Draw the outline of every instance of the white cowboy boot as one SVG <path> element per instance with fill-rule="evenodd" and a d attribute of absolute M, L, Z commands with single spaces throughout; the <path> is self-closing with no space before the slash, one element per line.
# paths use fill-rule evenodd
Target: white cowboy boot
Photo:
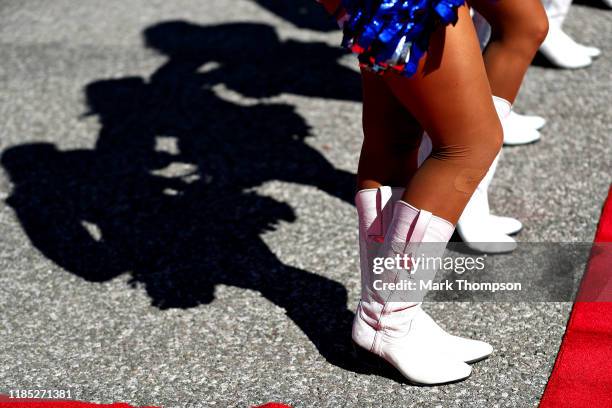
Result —
<path fill-rule="evenodd" d="M 374 258 L 391 258 L 412 249 L 416 254 L 423 242 L 436 242 L 434 252 L 441 257 L 445 246 L 453 231 L 451 224 L 424 211 L 420 211 L 401 201 L 391 206 L 393 193 L 389 187 L 360 191 L 356 199 L 360 222 L 360 243 L 362 274 L 362 294 L 353 325 L 353 340 L 358 346 L 383 358 L 393 365 L 410 381 L 422 384 L 436 384 L 459 380 L 468 377 L 472 369 L 454 354 L 469 352 L 478 359 L 486 357 L 493 350 L 485 343 L 450 336 L 441 329 L 419 307 L 425 291 L 416 291 L 413 299 L 405 299 L 391 291 L 380 290 L 375 283 L 391 283 L 403 277 L 418 276 L 417 281 L 433 278 L 434 271 L 423 270 L 412 276 L 403 269 L 391 269 L 379 274 L 373 273 Z M 460 352 L 449 346 L 449 341 L 464 348 Z M 429 256 L 433 256 L 432 247 L 427 247 Z M 384 235 L 386 222 L 391 222 Z"/>
<path fill-rule="evenodd" d="M 521 115 L 512 111 L 502 122 L 504 137 L 504 145 L 519 145 L 533 143 L 540 139 L 541 136 L 538 130 L 545 125 L 546 121 L 543 117 L 535 116 Z"/>
<path fill-rule="evenodd" d="M 601 56 L 601 50 L 596 47 L 587 46 L 579 43 L 563 31 L 562 27 L 571 6 L 572 0 L 542 0 L 549 22 L 549 31 L 546 39 L 540 51 L 554 64 L 562 68 L 580 68 L 585 67 L 591 64 L 593 59 Z"/>
<path fill-rule="evenodd" d="M 507 235 L 514 235 L 518 233 L 522 230 L 523 226 L 519 220 L 512 217 L 499 216 L 491 214 L 490 213 L 489 222 L 491 222 L 492 227 L 498 230 Z"/>
<path fill-rule="evenodd" d="M 586 67 L 592 65 L 592 59 L 586 46 L 582 46 L 577 43 L 559 27 L 550 25 L 549 31 L 545 40 L 540 47 L 541 52 L 550 62 L 558 67 L 568 69 L 576 69 Z M 597 49 L 593 49 L 593 53 L 602 53 Z"/>
<path fill-rule="evenodd" d="M 538 116 L 526 116 L 511 112 L 509 117 L 502 124 L 504 128 L 504 144 L 509 145 L 518 145 L 532 143 L 540 139 L 540 133 L 537 131 L 545 125 L 546 120 Z M 485 18 L 477 12 L 473 11 L 473 21 L 480 44 L 483 52 L 489 41 L 491 34 L 491 28 Z"/>
<path fill-rule="evenodd" d="M 512 235 L 518 233 L 522 228 L 522 223 L 518 220 L 511 217 L 507 217 L 490 214 L 490 216 L 483 222 L 488 224 L 493 229 L 507 235 Z M 429 155 L 431 153 L 432 147 L 431 140 L 426 133 L 424 133 L 418 154 L 418 166 L 420 167 Z"/>
<path fill-rule="evenodd" d="M 546 119 L 540 116 L 532 115 L 525 115 L 516 113 L 513 109 L 510 113 L 506 120 L 507 121 L 514 121 L 520 123 L 521 127 L 528 128 L 539 130 L 544 127 L 546 123 Z"/>
<path fill-rule="evenodd" d="M 602 55 L 602 51 L 598 47 L 585 45 L 574 40 L 573 40 L 579 48 L 583 50 L 583 52 L 593 59 L 596 59 Z"/>
<path fill-rule="evenodd" d="M 501 151 L 492 164 L 489 170 L 473 194 L 457 225 L 457 232 L 468 247 L 476 251 L 486 253 L 499 253 L 510 252 L 516 248 L 516 241 L 508 234 L 514 234 L 522 229 L 522 224 L 514 218 L 491 215 L 488 199 L 488 188 L 493 178 Z M 503 125 L 511 110 L 511 106 L 509 102 L 501 98 L 493 96 L 494 105 Z M 431 139 L 424 133 L 419 150 L 418 159 L 419 167 L 430 154 L 432 149 Z"/>
<path fill-rule="evenodd" d="M 492 181 L 501 153 L 500 151 L 486 174 L 477 187 L 465 208 L 457 224 L 457 231 L 460 236 L 467 246 L 474 250 L 485 253 L 500 253 L 509 252 L 515 249 L 517 245 L 515 240 L 503 232 L 492 225 L 488 197 L 488 190 L 489 186 Z M 511 104 L 507 101 L 501 98 L 493 96 L 494 104 L 501 122 L 503 123 L 508 116 L 511 110 Z M 519 229 L 523 227 L 518 220 L 510 219 L 508 216 L 501 219 L 496 218 L 498 223 L 513 224 Z"/>
<path fill-rule="evenodd" d="M 488 188 L 491 182 L 496 169 L 499 156 L 499 154 L 473 194 L 465 208 L 457 224 L 457 232 L 465 244 L 470 248 L 476 251 L 484 253 L 504 253 L 513 251 L 517 246 L 516 241 L 506 234 L 523 228 L 519 221 L 509 217 L 496 218 L 496 217 L 491 218 L 488 197 Z M 509 228 L 505 225 L 510 224 L 515 225 L 516 223 L 520 224 L 514 227 Z M 503 227 L 508 228 L 507 232 L 500 229 Z M 498 221 L 494 227 L 493 220 Z"/>
<path fill-rule="evenodd" d="M 359 218 L 359 233 L 361 270 L 363 275 L 371 270 L 372 258 L 382 243 L 393 215 L 393 209 L 396 202 L 400 200 L 404 192 L 404 188 L 383 186 L 376 189 L 366 189 L 358 192 L 355 199 Z M 481 360 L 489 356 L 493 350 L 491 346 L 484 342 L 452 335 L 443 330 L 419 305 L 415 313 L 423 329 L 427 329 L 431 335 L 431 341 L 436 343 L 439 349 L 451 353 L 456 359 L 469 363 Z M 364 283 L 368 281 L 365 276 L 362 280 L 362 290 L 368 290 Z"/>

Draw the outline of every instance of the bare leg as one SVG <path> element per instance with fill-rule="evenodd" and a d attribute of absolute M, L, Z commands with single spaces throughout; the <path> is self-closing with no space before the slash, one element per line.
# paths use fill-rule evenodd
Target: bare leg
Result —
<path fill-rule="evenodd" d="M 407 78 L 391 73 L 385 74 L 380 86 L 386 86 L 407 111 L 416 118 L 431 137 L 433 144 L 432 154 L 408 181 L 403 199 L 416 207 L 425 209 L 453 223 L 457 221 L 470 197 L 499 151 L 502 141 L 502 130 L 491 99 L 491 92 L 474 28 L 466 7 L 460 7 L 457 25 L 440 28 L 433 35 L 428 53 L 421 63 L 419 70 L 413 77 Z M 368 155 L 369 139 L 378 135 L 365 129 L 364 147 Z"/>
<path fill-rule="evenodd" d="M 405 186 L 417 168 L 417 155 L 423 129 L 420 125 L 395 97 L 391 91 L 386 85 L 383 78 L 364 69 L 362 73 L 363 95 L 363 128 L 365 136 L 359 161 L 358 178 L 358 189 L 376 188 L 382 185 L 399 186 Z"/>
<path fill-rule="evenodd" d="M 469 0 L 470 5 L 476 9 L 490 24 L 492 30 L 491 39 L 484 53 L 485 66 L 493 94 L 509 101 L 514 102 L 526 72 L 548 31 L 548 19 L 540 0 Z"/>
<path fill-rule="evenodd" d="M 451 236 L 459 215 L 500 149 L 502 141 L 501 127 L 494 108 L 479 45 L 467 8 L 459 8 L 459 19 L 456 25 L 440 28 L 432 35 L 430 47 L 416 74 L 408 78 L 389 72 L 380 77 L 364 72 L 364 144 L 360 161 L 359 176 L 361 187 L 376 187 L 388 180 L 404 178 L 405 190 L 401 201 L 394 203 L 391 219 L 386 217 L 390 197 L 388 189 L 359 192 L 356 198 L 360 229 L 360 252 L 362 276 L 362 295 L 353 325 L 352 337 L 357 345 L 386 359 L 411 381 L 426 384 L 435 384 L 463 379 L 470 375 L 471 367 L 463 362 L 475 359 L 465 354 L 466 349 L 476 350 L 479 357 L 488 356 L 493 349 L 488 344 L 467 339 L 440 346 L 447 339 L 456 337 L 434 334 L 435 323 L 419 308 L 425 294 L 419 290 L 408 299 L 391 300 L 391 294 L 383 294 L 374 284 L 373 277 L 388 282 L 400 282 L 408 270 L 391 268 L 380 275 L 371 273 L 372 257 L 388 258 L 416 248 L 423 257 L 440 257 Z M 432 154 L 418 170 L 401 163 L 402 157 L 414 164 L 422 130 L 414 125 L 413 117 L 430 135 L 433 146 Z M 424 268 L 410 273 L 410 279 L 423 282 L 433 279 L 435 268 Z M 454 350 L 454 356 L 440 355 L 441 348 Z M 404 123 L 407 127 L 398 129 L 395 123 Z M 403 147 L 395 157 L 397 146 Z M 420 319 L 418 324 L 412 325 L 414 319 Z"/>

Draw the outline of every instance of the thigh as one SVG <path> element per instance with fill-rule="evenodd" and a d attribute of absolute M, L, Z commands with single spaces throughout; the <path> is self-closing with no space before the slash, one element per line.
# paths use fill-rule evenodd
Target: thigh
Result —
<path fill-rule="evenodd" d="M 499 121 L 493 105 L 491 92 L 479 44 L 472 21 L 466 6 L 461 6 L 459 10 L 459 18 L 457 23 L 437 30 L 432 36 L 428 52 L 421 62 L 419 69 L 413 77 L 405 78 L 393 73 L 386 74 L 384 78 L 389 88 L 400 102 L 411 112 L 431 137 L 434 147 L 438 145 L 452 145 L 464 138 L 480 137 L 483 129 L 499 128 Z"/>
<path fill-rule="evenodd" d="M 423 130 L 419 123 L 413 116 L 397 99 L 388 87 L 382 77 L 366 70 L 362 70 L 363 98 L 363 121 L 364 139 L 358 172 L 358 188 L 365 188 L 376 187 L 380 184 L 389 184 L 395 186 L 405 186 L 410 178 L 417 168 L 417 156 Z"/>
<path fill-rule="evenodd" d="M 382 77 L 367 70 L 362 70 L 363 106 L 363 122 L 365 142 L 369 144 L 394 145 L 397 149 L 408 148 L 414 148 L 420 141 L 420 136 L 423 129 L 414 117 L 395 96 Z"/>
<path fill-rule="evenodd" d="M 518 31 L 528 27 L 535 26 L 534 22 L 543 21 L 547 20 L 545 9 L 540 0 L 469 0 L 468 3 L 482 15 L 492 26 L 493 34 L 500 31 Z"/>
<path fill-rule="evenodd" d="M 391 73 L 384 75 L 386 84 L 396 97 L 414 116 L 428 133 L 432 141 L 433 148 L 432 153 L 410 180 L 403 196 L 404 200 L 418 208 L 423 208 L 453 223 L 458 219 L 473 192 L 499 151 L 503 137 L 500 123 L 494 107 L 490 88 L 474 26 L 466 6 L 459 8 L 459 18 L 456 25 L 442 28 L 433 33 L 428 51 L 414 76 L 407 78 Z"/>

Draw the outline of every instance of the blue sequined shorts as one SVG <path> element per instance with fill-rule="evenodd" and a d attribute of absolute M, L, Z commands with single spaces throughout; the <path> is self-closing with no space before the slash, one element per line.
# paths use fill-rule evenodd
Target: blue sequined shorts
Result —
<path fill-rule="evenodd" d="M 416 71 L 420 60 L 426 52 L 431 34 L 441 25 L 455 24 L 457 20 L 457 9 L 464 4 L 464 0 L 343 0 L 342 4 L 349 16 L 344 26 L 343 46 L 358 54 L 361 64 L 377 72 L 392 70 L 411 77 Z"/>

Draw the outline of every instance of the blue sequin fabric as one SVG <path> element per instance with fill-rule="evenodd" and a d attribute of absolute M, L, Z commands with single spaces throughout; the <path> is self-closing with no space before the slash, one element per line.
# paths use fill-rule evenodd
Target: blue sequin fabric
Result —
<path fill-rule="evenodd" d="M 360 63 L 376 72 L 382 72 L 392 70 L 411 77 L 416 71 L 420 60 L 428 48 L 430 36 L 435 29 L 441 25 L 455 24 L 457 20 L 457 9 L 464 4 L 464 0 L 343 0 L 342 4 L 349 17 L 344 24 L 344 33 L 343 46 L 351 50 L 359 56 Z"/>

